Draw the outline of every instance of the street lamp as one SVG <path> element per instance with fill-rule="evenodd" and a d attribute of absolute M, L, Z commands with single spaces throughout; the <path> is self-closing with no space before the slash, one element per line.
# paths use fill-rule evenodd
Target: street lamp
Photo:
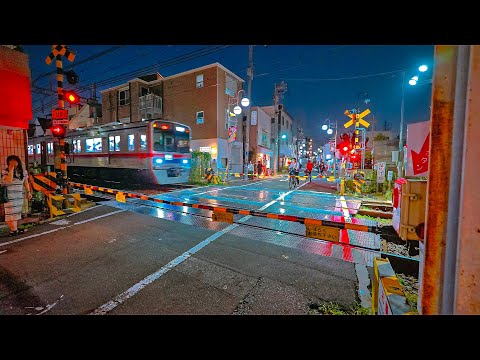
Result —
<path fill-rule="evenodd" d="M 334 177 L 336 177 L 336 154 L 337 136 L 338 122 L 336 119 L 334 128 L 335 130 L 335 140 L 334 159 Z M 333 132 L 333 131 L 332 127 L 333 123 L 331 123 L 329 119 L 326 119 L 325 122 L 328 121 L 328 127 L 325 123 L 322 127 L 323 130 L 327 130 L 327 134 L 331 135 Z"/>
<path fill-rule="evenodd" d="M 287 135 L 286 137 L 286 134 L 284 134 L 280 137 L 283 139 L 286 139 Z"/>
<path fill-rule="evenodd" d="M 403 138 L 404 116 L 404 111 L 405 93 L 405 89 L 406 85 L 405 84 L 406 70 L 402 70 L 402 80 L 401 85 L 402 89 L 401 106 L 400 122 L 399 141 L 399 158 L 400 160 L 400 154 L 402 154 L 403 148 Z M 413 86 L 417 85 L 418 79 L 419 79 L 417 75 L 414 75 L 408 82 L 409 85 Z M 429 69 L 427 65 L 422 65 L 417 68 L 421 72 L 425 72 Z M 404 175 L 399 165 L 398 171 L 399 177 Z M 399 164 L 401 161 L 399 160 Z"/>
<path fill-rule="evenodd" d="M 251 104 L 249 98 L 245 96 L 245 90 L 241 89 L 237 93 L 236 98 L 230 97 L 228 99 L 228 113 L 227 126 L 230 130 L 231 125 L 230 116 L 231 118 L 230 111 L 230 106 L 235 105 L 233 109 L 233 113 L 237 116 L 242 113 L 242 107 L 247 107 Z M 227 165 L 226 178 L 228 179 L 230 167 L 230 159 L 231 155 L 230 142 L 228 144 Z M 244 174 L 247 174 L 246 168 L 248 160 L 248 149 L 249 145 L 248 142 L 249 138 L 246 138 L 245 143 L 247 149 L 244 150 L 247 158 L 244 165 L 244 171 L 243 169 Z M 244 97 L 240 99 L 240 95 L 243 91 Z"/>

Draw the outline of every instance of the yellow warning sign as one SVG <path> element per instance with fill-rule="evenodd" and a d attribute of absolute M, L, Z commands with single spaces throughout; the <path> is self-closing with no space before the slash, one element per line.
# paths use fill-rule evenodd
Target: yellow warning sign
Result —
<path fill-rule="evenodd" d="M 86 186 L 84 186 L 84 193 L 87 195 L 93 195 L 93 193 L 92 189 Z"/>
<path fill-rule="evenodd" d="M 228 223 L 233 224 L 233 213 L 225 212 L 219 212 L 213 211 L 212 215 L 212 219 L 213 221 L 224 222 Z"/>
<path fill-rule="evenodd" d="M 124 193 L 122 192 L 118 192 L 116 195 L 116 201 L 126 203 L 126 198 Z"/>
<path fill-rule="evenodd" d="M 306 225 L 306 236 L 312 238 L 336 242 L 339 242 L 340 233 L 340 229 L 332 227 L 315 225 Z"/>

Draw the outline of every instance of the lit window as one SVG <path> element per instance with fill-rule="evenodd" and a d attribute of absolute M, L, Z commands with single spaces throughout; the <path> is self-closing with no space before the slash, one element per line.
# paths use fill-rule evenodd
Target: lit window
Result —
<path fill-rule="evenodd" d="M 109 150 L 110 152 L 115 151 L 120 151 L 120 136 L 110 136 L 109 139 Z"/>
<path fill-rule="evenodd" d="M 100 138 L 88 138 L 90 139 L 86 139 L 86 152 L 101 152 L 102 150 L 102 139 Z"/>
<path fill-rule="evenodd" d="M 123 89 L 125 90 L 120 90 L 118 93 L 118 97 L 119 105 L 125 105 L 129 104 L 129 90 L 127 89 Z"/>
<path fill-rule="evenodd" d="M 36 152 L 37 154 L 41 154 L 41 146 L 42 145 L 38 144 L 36 146 Z"/>
<path fill-rule="evenodd" d="M 32 145 L 28 145 L 28 154 L 30 155 L 34 155 L 34 146 Z"/>
<path fill-rule="evenodd" d="M 53 143 L 47 143 L 47 150 L 48 154 L 52 154 L 53 152 Z"/>
<path fill-rule="evenodd" d="M 204 124 L 204 112 L 202 111 L 200 111 L 196 113 L 196 123 L 199 124 Z"/>
<path fill-rule="evenodd" d="M 133 151 L 135 150 L 134 141 L 134 134 L 129 134 L 128 137 L 128 151 Z"/>
<path fill-rule="evenodd" d="M 140 144 L 140 148 L 142 151 L 146 151 L 147 149 L 146 135 L 144 134 L 143 133 L 140 137 L 141 139 Z"/>
<path fill-rule="evenodd" d="M 73 152 L 76 153 L 80 153 L 81 151 L 81 140 L 79 139 L 75 139 L 77 140 L 73 140 Z"/>
<path fill-rule="evenodd" d="M 203 88 L 203 74 L 200 74 L 196 76 L 196 87 L 199 88 Z"/>

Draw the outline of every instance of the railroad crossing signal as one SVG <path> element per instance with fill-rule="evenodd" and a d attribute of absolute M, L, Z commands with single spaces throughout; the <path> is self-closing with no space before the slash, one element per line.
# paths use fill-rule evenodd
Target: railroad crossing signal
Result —
<path fill-rule="evenodd" d="M 76 53 L 72 51 L 70 51 L 66 45 L 53 45 L 52 48 L 52 52 L 47 56 L 46 61 L 45 59 L 47 65 L 50 65 L 57 55 L 66 56 L 69 61 L 73 63 Z"/>
<path fill-rule="evenodd" d="M 347 128 L 354 124 L 355 121 L 356 123 L 357 128 L 359 124 L 365 126 L 367 129 L 370 125 L 371 124 L 362 118 L 371 113 L 370 112 L 370 111 L 371 110 L 367 109 L 357 115 L 350 110 L 347 110 L 343 113 L 348 116 L 351 120 L 347 121 L 344 125 L 345 128 Z"/>

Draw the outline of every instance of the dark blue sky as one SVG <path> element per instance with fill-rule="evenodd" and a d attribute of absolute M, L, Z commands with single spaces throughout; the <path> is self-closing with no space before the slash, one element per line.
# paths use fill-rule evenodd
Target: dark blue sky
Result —
<path fill-rule="evenodd" d="M 347 109 L 354 108 L 359 91 L 367 91 L 371 101 L 368 106 L 375 115 L 376 128 L 383 129 L 385 122 L 390 123 L 393 130 L 398 131 L 400 118 L 401 86 L 401 73 L 387 74 L 383 73 L 407 69 L 407 79 L 416 74 L 419 65 L 426 64 L 431 68 L 420 76 L 420 80 L 432 78 L 433 46 L 406 45 L 381 46 L 377 45 L 271 45 L 254 47 L 255 76 L 252 88 L 252 100 L 254 105 L 272 105 L 274 83 L 284 80 L 289 88 L 283 100 L 286 108 L 294 118 L 303 124 L 305 135 L 313 137 L 316 143 L 325 141 L 326 137 L 320 126 L 327 117 L 342 123 L 348 119 L 343 113 Z M 80 78 L 79 86 L 84 86 L 152 65 L 163 62 L 209 45 L 127 45 L 94 60 L 79 65 L 74 68 Z M 248 45 L 234 45 L 219 51 L 157 70 L 164 76 L 170 75 L 214 62 L 219 62 L 246 80 L 246 69 L 248 65 Z M 407 86 L 405 93 L 405 123 L 429 120 L 430 110 L 431 84 L 419 86 Z M 29 56 L 33 81 L 40 75 L 54 70 L 54 63 L 47 67 L 44 60 L 51 50 L 51 45 L 26 45 L 25 49 Z M 111 45 L 70 45 L 78 53 L 73 64 L 111 47 Z M 56 98 L 33 93 L 33 108 L 40 110 L 43 97 L 45 113 L 50 111 L 49 103 Z M 41 87 L 49 88 L 49 78 L 45 77 L 35 84 Z M 126 81 L 120 80 L 98 88 L 98 92 L 104 88 L 115 86 Z M 88 90 L 80 95 L 88 96 Z M 365 119 L 372 120 L 372 114 Z M 375 74 L 379 76 L 364 77 Z"/>

